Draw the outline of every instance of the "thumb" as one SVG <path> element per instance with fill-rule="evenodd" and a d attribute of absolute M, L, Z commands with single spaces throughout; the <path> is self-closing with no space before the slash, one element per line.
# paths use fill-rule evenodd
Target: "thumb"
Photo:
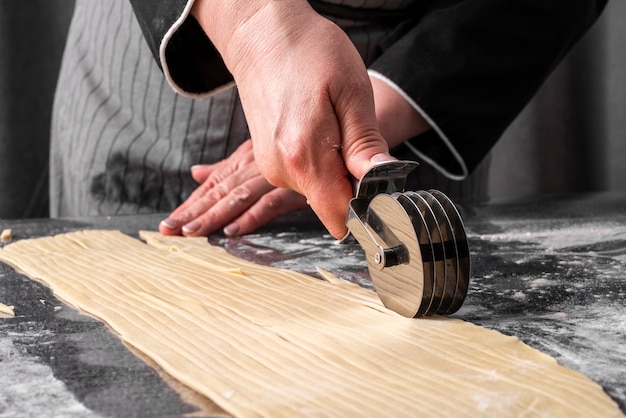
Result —
<path fill-rule="evenodd" d="M 340 125 L 342 142 L 341 147 L 343 159 L 346 167 L 352 176 L 359 180 L 373 165 L 384 162 L 397 160 L 389 152 L 389 145 L 382 135 L 377 121 L 373 94 L 371 88 L 361 91 L 362 96 L 357 100 L 343 102 L 344 106 L 337 106 L 341 110 Z"/>
<path fill-rule="evenodd" d="M 355 141 L 350 146 L 342 148 L 343 156 L 347 169 L 356 179 L 360 179 L 372 166 L 384 162 L 398 160 L 389 154 L 389 150 L 387 142 L 378 134 L 370 137 L 362 138 Z"/>
<path fill-rule="evenodd" d="M 193 179 L 198 183 L 203 183 L 209 176 L 213 170 L 212 169 L 213 166 L 210 164 L 199 164 L 191 167 L 190 171 Z"/>

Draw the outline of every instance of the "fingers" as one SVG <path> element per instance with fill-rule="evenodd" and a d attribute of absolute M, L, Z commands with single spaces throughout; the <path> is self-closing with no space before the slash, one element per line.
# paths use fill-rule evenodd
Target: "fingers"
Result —
<path fill-rule="evenodd" d="M 231 176 L 224 181 L 214 186 L 208 187 L 203 184 L 178 208 L 166 219 L 160 223 L 159 228 L 160 232 L 167 235 L 206 236 L 230 224 L 274 188 L 260 176 L 253 177 L 240 184 L 235 176 Z"/>
<path fill-rule="evenodd" d="M 193 179 L 201 183 L 189 198 L 160 223 L 159 230 L 165 235 L 206 236 L 224 227 L 226 235 L 240 235 L 254 231 L 278 216 L 307 206 L 305 197 L 297 193 L 289 190 L 275 188 L 261 175 L 254 159 L 252 142 L 248 139 L 227 159 L 211 165 L 195 165 L 191 170 Z"/>
<path fill-rule="evenodd" d="M 397 159 L 389 154 L 386 142 L 381 142 L 377 140 L 366 140 L 359 142 L 354 142 L 349 146 L 342 150 L 346 166 L 349 171 L 356 179 L 360 179 L 372 165 L 395 160 Z"/>
<path fill-rule="evenodd" d="M 202 183 L 207 180 L 212 173 L 215 169 L 215 166 L 211 164 L 202 164 L 198 165 L 191 166 L 191 174 L 193 179 L 198 183 Z"/>
<path fill-rule="evenodd" d="M 166 235 L 172 235 L 210 233 L 230 222 L 241 213 L 236 211 L 245 210 L 246 201 L 250 200 L 248 207 L 264 193 L 272 189 L 261 177 L 254 161 L 251 140 L 242 143 L 230 157 L 215 164 L 194 165 L 191 169 L 192 178 L 201 184 L 169 217 L 160 223 L 159 230 Z M 233 203 L 230 211 L 229 206 L 224 204 L 222 200 Z M 209 215 L 214 218 L 208 220 Z M 216 207 L 221 202 L 223 204 Z"/>
<path fill-rule="evenodd" d="M 319 155 L 315 170 L 308 173 L 314 177 L 304 184 L 306 196 L 309 204 L 331 235 L 336 238 L 344 237 L 347 231 L 346 222 L 349 201 L 353 196 L 352 185 L 340 151 L 340 140 L 335 132 L 337 145 Z"/>
<path fill-rule="evenodd" d="M 353 87 L 347 89 L 342 85 L 331 91 L 338 130 L 328 134 L 337 138 L 337 149 L 342 151 L 336 153 L 336 159 L 323 158 L 319 160 L 318 177 L 315 182 L 322 187 L 310 187 L 304 191 L 311 206 L 331 234 L 336 238 L 344 237 L 347 230 L 345 223 L 349 202 L 353 195 L 352 183 L 348 178 L 348 173 L 359 180 L 372 165 L 396 159 L 389 154 L 389 146 L 380 133 L 374 110 L 374 102 L 369 79 L 364 71 L 361 84 L 348 84 Z"/>
<path fill-rule="evenodd" d="M 263 195 L 260 199 L 233 222 L 228 225 L 224 228 L 224 233 L 228 236 L 243 235 L 252 232 L 260 227 L 265 225 L 279 216 L 308 207 L 305 197 L 293 191 L 286 189 L 275 189 Z"/>
<path fill-rule="evenodd" d="M 343 85 L 336 88 L 336 103 L 335 107 L 341 132 L 341 148 L 344 162 L 349 172 L 358 180 L 374 164 L 396 159 L 389 154 L 389 146 L 387 141 L 381 134 L 376 114 L 374 97 L 369 76 L 363 71 L 356 87 L 351 87 L 348 92 Z"/>
<path fill-rule="evenodd" d="M 331 235 L 338 239 L 342 238 L 347 233 L 347 228 L 345 223 L 347 214 L 349 201 L 352 197 L 352 187 L 350 181 L 345 177 L 335 182 L 332 187 L 311 189 L 309 190 L 307 200 L 309 204 Z"/>
<path fill-rule="evenodd" d="M 285 189 L 276 189 L 270 186 L 265 181 L 266 189 L 263 184 L 257 184 L 256 192 L 252 192 L 248 187 L 254 187 L 253 181 L 238 187 L 208 210 L 181 227 L 171 228 L 166 223 L 172 216 L 159 225 L 159 231 L 165 235 L 206 236 L 222 228 L 225 235 L 234 236 L 248 234 L 265 225 L 277 217 L 307 207 L 307 203 L 305 197 L 295 192 Z"/>
<path fill-rule="evenodd" d="M 353 185 L 349 178 L 347 169 L 352 167 L 351 174 L 358 179 L 374 164 L 396 159 L 384 151 L 386 146 L 375 143 L 356 143 L 360 146 L 342 152 L 343 158 L 337 153 L 336 161 L 324 163 L 322 170 L 317 171 L 315 178 L 311 181 L 307 182 L 303 189 L 309 204 L 332 236 L 338 239 L 344 237 L 347 231 L 346 220 L 350 200 L 354 197 Z"/>

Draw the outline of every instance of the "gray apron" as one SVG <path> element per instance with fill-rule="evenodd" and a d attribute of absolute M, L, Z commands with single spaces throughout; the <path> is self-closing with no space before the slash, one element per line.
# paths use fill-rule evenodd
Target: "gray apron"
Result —
<path fill-rule="evenodd" d="M 232 88 L 205 99 L 192 99 L 178 95 L 170 88 L 153 58 L 127 0 L 110 0 L 103 2 L 77 0 L 67 42 L 55 98 L 51 135 L 50 176 L 50 216 L 82 216 L 169 212 L 181 203 L 197 186 L 190 175 L 190 166 L 202 163 L 214 163 L 227 157 L 243 142 L 250 137 L 236 89 Z M 392 12 L 407 7 L 410 0 L 349 0 L 332 4 L 311 3 L 324 15 L 325 7 L 339 7 L 335 21 L 344 28 L 367 63 L 376 57 L 379 43 L 394 27 L 387 15 L 377 16 L 367 14 L 367 8 L 380 8 Z M 359 7 L 366 11 L 352 19 L 339 12 Z"/>

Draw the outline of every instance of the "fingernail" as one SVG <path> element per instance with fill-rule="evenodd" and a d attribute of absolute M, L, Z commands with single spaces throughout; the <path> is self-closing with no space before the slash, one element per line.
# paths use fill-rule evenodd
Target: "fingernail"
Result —
<path fill-rule="evenodd" d="M 172 218 L 168 218 L 163 220 L 159 223 L 163 226 L 169 229 L 176 229 L 180 226 L 180 222 L 176 219 Z"/>
<path fill-rule="evenodd" d="M 200 222 L 196 220 L 193 221 L 188 223 L 182 227 L 182 230 L 186 233 L 193 233 L 199 230 L 201 226 L 202 226 Z"/>
<path fill-rule="evenodd" d="M 193 171 L 198 169 L 202 167 L 202 165 L 194 165 L 190 167 L 190 171 Z"/>
<path fill-rule="evenodd" d="M 390 155 L 386 153 L 379 153 L 370 158 L 370 163 L 376 164 L 396 160 L 395 158 Z"/>
<path fill-rule="evenodd" d="M 240 228 L 238 224 L 236 223 L 231 223 L 224 228 L 223 231 L 226 236 L 233 236 L 237 234 L 239 232 Z"/>

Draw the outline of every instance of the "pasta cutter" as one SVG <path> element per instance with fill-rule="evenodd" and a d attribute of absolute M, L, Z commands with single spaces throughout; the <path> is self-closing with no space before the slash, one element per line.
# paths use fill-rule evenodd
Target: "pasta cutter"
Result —
<path fill-rule="evenodd" d="M 406 317 L 417 317 L 438 314 L 451 314 L 458 310 L 466 297 L 470 276 L 470 264 L 468 242 L 463 222 L 455 206 L 445 194 L 437 190 L 419 191 L 404 191 L 407 175 L 419 165 L 412 161 L 392 161 L 374 165 L 356 184 L 355 197 L 350 201 L 346 224 L 350 232 L 359 243 L 365 252 L 369 272 L 376 291 L 385 306 Z"/>

